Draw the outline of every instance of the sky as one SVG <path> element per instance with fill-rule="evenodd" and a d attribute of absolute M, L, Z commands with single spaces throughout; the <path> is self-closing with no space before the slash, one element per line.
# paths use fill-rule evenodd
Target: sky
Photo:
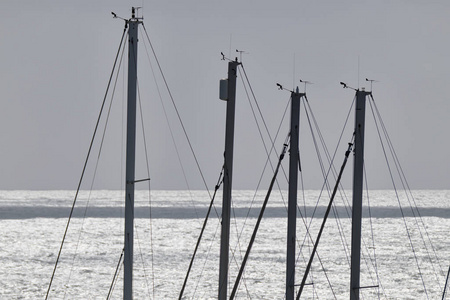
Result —
<path fill-rule="evenodd" d="M 450 189 L 450 141 L 448 137 L 450 102 L 445 90 L 450 80 L 450 1 L 203 1 L 8 1 L 0 2 L 0 83 L 1 99 L 0 120 L 0 190 L 76 189 L 123 30 L 123 21 L 112 18 L 111 11 L 124 18 L 130 18 L 132 6 L 141 6 L 145 25 L 208 187 L 214 187 L 223 162 L 225 117 L 225 102 L 218 99 L 219 79 L 227 77 L 227 63 L 221 60 L 221 51 L 233 59 L 237 49 L 244 51 L 242 62 L 271 134 L 275 135 L 290 94 L 276 89 L 276 82 L 290 88 L 300 85 L 299 78 L 313 82 L 307 89 L 308 98 L 330 151 L 334 151 L 355 92 L 338 85 L 342 81 L 354 87 L 369 87 L 364 78 L 376 79 L 372 92 L 412 189 Z M 153 79 L 146 53 L 152 54 L 142 44 L 139 53 L 139 85 L 143 95 L 142 104 L 151 183 L 153 189 L 205 189 L 204 185 L 160 76 Z M 99 144 L 94 147 L 82 189 L 118 189 L 123 187 L 123 118 L 125 75 L 120 71 L 108 129 L 105 136 L 101 157 L 97 160 Z M 237 86 L 235 154 L 233 187 L 237 189 L 256 189 L 266 160 L 266 155 L 240 77 Z M 392 189 L 382 156 L 375 145 L 377 130 L 368 124 L 366 130 L 368 145 L 365 158 L 370 188 Z M 311 145 L 305 145 L 300 141 L 305 189 L 321 188 L 322 182 L 314 166 L 318 162 Z M 142 128 L 138 130 L 137 178 L 148 178 L 143 147 Z M 338 150 L 336 166 L 340 166 L 349 136 L 344 134 L 344 141 Z M 287 133 L 287 117 L 274 147 L 279 150 Z M 351 167 L 346 167 L 346 188 L 351 188 Z M 271 175 L 267 171 L 260 188 L 266 189 Z M 167 126 L 162 103 L 172 125 Z M 160 101 L 156 81 L 162 94 Z M 140 43 L 146 39 L 140 34 Z"/>

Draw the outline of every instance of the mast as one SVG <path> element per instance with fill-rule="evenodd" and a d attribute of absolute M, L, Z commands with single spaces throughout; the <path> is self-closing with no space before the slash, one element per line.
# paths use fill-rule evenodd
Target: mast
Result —
<path fill-rule="evenodd" d="M 359 300 L 360 280 L 361 229 L 362 207 L 363 181 L 364 155 L 364 142 L 365 116 L 366 96 L 370 94 L 370 92 L 366 92 L 363 87 L 362 91 L 356 90 L 356 96 L 355 119 L 355 125 L 354 160 L 353 183 L 352 225 L 351 253 L 350 300 Z"/>
<path fill-rule="evenodd" d="M 129 28 L 128 32 L 129 42 L 128 71 L 127 113 L 127 130 L 126 153 L 126 180 L 125 203 L 125 222 L 124 245 L 124 284 L 123 299 L 132 300 L 133 246 L 134 208 L 134 194 L 135 172 L 135 151 L 136 129 L 136 94 L 137 72 L 137 58 L 138 26 L 140 22 L 135 16 L 135 9 L 133 6 L 131 19 L 127 21 Z"/>
<path fill-rule="evenodd" d="M 287 248 L 286 271 L 286 300 L 293 300 L 295 292 L 295 259 L 296 223 L 297 195 L 299 156 L 299 122 L 300 100 L 304 94 L 299 92 L 298 86 L 296 92 L 292 92 L 291 99 L 291 113 L 290 136 L 290 145 L 289 176 L 288 199 L 288 215 L 287 238 Z"/>
<path fill-rule="evenodd" d="M 226 95 L 222 95 L 222 92 L 220 98 L 227 101 L 226 118 L 225 146 L 224 161 L 223 197 L 222 206 L 222 218 L 220 256 L 219 281 L 218 299 L 223 300 L 227 299 L 228 281 L 229 249 L 230 223 L 231 198 L 232 190 L 233 153 L 234 139 L 235 107 L 236 86 L 237 68 L 239 64 L 237 60 L 228 62 L 228 80 L 221 80 L 221 92 L 224 88 L 222 85 L 226 83 Z"/>

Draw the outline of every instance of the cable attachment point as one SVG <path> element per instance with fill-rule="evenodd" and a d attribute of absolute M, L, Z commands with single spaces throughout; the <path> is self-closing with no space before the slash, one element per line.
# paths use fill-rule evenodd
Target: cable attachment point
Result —
<path fill-rule="evenodd" d="M 349 147 L 348 145 L 348 149 L 345 153 L 345 157 L 348 157 L 351 152 L 351 151 L 353 144 L 354 143 L 348 143 Z"/>
<path fill-rule="evenodd" d="M 280 155 L 280 160 L 282 160 L 284 158 L 285 154 L 287 151 L 288 143 L 285 143 L 284 142 L 282 151 Z"/>

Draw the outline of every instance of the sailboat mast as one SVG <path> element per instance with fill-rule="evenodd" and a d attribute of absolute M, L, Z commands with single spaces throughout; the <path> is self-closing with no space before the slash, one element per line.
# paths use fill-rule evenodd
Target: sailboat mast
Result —
<path fill-rule="evenodd" d="M 297 195 L 299 156 L 299 122 L 300 100 L 304 94 L 300 93 L 297 86 L 296 92 L 292 92 L 291 99 L 291 112 L 290 135 L 290 145 L 289 176 L 288 199 L 288 216 L 287 239 L 286 279 L 286 300 L 293 300 L 295 295 L 295 259 L 296 223 Z"/>
<path fill-rule="evenodd" d="M 126 180 L 125 203 L 125 222 L 124 245 L 124 284 L 123 299 L 132 300 L 133 246 L 134 208 L 134 194 L 135 172 L 135 151 L 136 129 L 136 100 L 137 66 L 137 58 L 138 26 L 140 22 L 135 17 L 135 7 L 132 10 L 132 17 L 128 22 L 129 51 L 128 62 L 128 81 L 127 104 L 127 125 L 126 158 Z"/>
<path fill-rule="evenodd" d="M 230 225 L 230 213 L 231 207 L 232 185 L 233 158 L 234 138 L 235 110 L 236 83 L 237 69 L 239 63 L 237 61 L 230 61 L 228 65 L 227 96 L 220 98 L 227 101 L 226 116 L 225 148 L 224 159 L 223 199 L 222 204 L 222 214 L 220 256 L 219 279 L 219 284 L 218 299 L 223 300 L 227 299 L 228 281 L 229 249 Z"/>
<path fill-rule="evenodd" d="M 363 179 L 364 157 L 364 142 L 365 118 L 366 96 L 371 93 L 363 90 L 362 91 L 356 90 L 356 96 L 355 119 L 355 125 L 354 160 L 353 183 L 352 225 L 351 253 L 350 300 L 359 300 L 360 280 L 360 266 L 361 244 L 362 194 L 363 196 Z"/>

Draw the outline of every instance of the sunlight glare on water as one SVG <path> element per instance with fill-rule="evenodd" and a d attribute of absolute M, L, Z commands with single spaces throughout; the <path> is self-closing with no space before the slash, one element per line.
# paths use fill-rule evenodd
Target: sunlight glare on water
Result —
<path fill-rule="evenodd" d="M 373 191 L 370 199 L 372 219 L 363 218 L 364 238 L 361 285 L 366 286 L 379 285 L 379 288 L 365 289 L 362 293 L 367 299 L 376 299 L 379 292 L 382 299 L 426 299 L 422 277 L 430 299 L 440 299 L 450 259 L 448 232 L 450 221 L 448 191 L 414 191 L 415 197 L 421 212 L 426 231 L 411 216 L 411 209 L 405 206 L 405 222 L 400 216 L 396 199 L 392 197 L 392 191 Z M 1 191 L 0 196 L 1 248 L 0 295 L 2 299 L 44 299 L 67 220 L 74 191 Z M 209 201 L 207 193 L 202 191 L 152 191 L 150 199 L 153 209 L 149 208 L 148 192 L 138 191 L 136 199 L 134 293 L 136 299 L 173 299 L 178 297 Z M 49 299 L 106 299 L 123 246 L 122 191 L 93 191 L 86 211 L 88 192 L 82 193 L 70 227 L 50 295 Z M 284 297 L 285 268 L 286 210 L 280 194 L 274 193 L 258 233 L 237 298 L 279 299 Z M 328 220 L 318 251 L 321 265 L 316 257 L 312 270 L 315 297 L 322 299 L 332 298 L 334 293 L 337 299 L 348 299 L 349 276 L 348 249 L 343 249 L 342 240 L 349 244 L 350 236 L 350 222 L 341 201 L 336 201 L 336 212 L 343 218 L 339 220 L 333 216 Z M 209 299 L 217 297 L 218 266 L 220 229 L 217 215 L 220 214 L 220 205 L 216 205 L 217 212 L 213 210 L 184 295 L 188 299 Z M 234 216 L 231 229 L 230 282 L 231 289 L 249 240 L 264 193 L 258 194 L 253 204 L 253 191 L 235 191 L 234 196 Z M 307 239 L 298 257 L 296 283 L 301 280 L 311 246 Z M 311 221 L 311 210 L 318 191 L 306 191 L 306 199 L 312 199 L 306 208 L 300 207 L 305 213 L 307 224 Z M 324 200 L 311 223 L 311 236 L 315 239 L 323 213 Z M 299 216 L 297 224 L 297 245 L 302 245 L 305 234 L 304 222 Z M 122 278 L 120 274 L 111 299 L 120 299 L 122 292 Z M 422 274 L 421 279 L 405 228 L 406 223 Z M 313 285 L 305 286 L 306 297 L 313 297 Z M 428 242 L 424 243 L 420 237 L 428 234 L 434 248 Z M 245 218 L 249 205 L 253 206 L 249 219 Z M 374 249 L 376 254 L 376 265 L 369 258 L 373 258 Z M 373 270 L 378 269 L 379 283 Z M 324 275 L 324 267 L 332 288 Z M 374 229 L 372 242 L 370 227 Z M 440 268 L 435 257 L 439 258 Z M 146 217 L 151 214 L 152 220 Z"/>

